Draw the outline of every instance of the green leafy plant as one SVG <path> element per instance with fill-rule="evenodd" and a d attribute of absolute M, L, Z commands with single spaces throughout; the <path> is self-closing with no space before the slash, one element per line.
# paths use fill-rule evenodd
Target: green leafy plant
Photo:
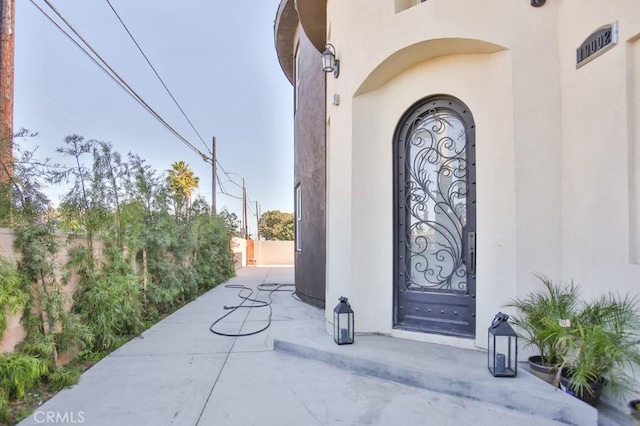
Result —
<path fill-rule="evenodd" d="M 97 277 L 96 281 L 91 283 L 91 286 L 80 291 L 75 301 L 75 310 L 94 336 L 93 349 L 98 351 L 113 350 L 125 341 L 127 337 L 137 334 L 143 329 L 142 314 L 142 308 L 139 284 L 135 275 L 104 274 Z"/>
<path fill-rule="evenodd" d="M 15 353 L 0 355 L 0 422 L 11 424 L 20 419 L 21 413 L 17 415 L 12 414 L 9 408 L 9 400 L 24 399 L 27 390 L 35 386 L 48 371 L 48 364 L 37 357 Z"/>
<path fill-rule="evenodd" d="M 0 256 L 0 341 L 3 337 L 7 326 L 7 319 L 5 314 L 9 314 L 14 315 L 24 308 L 28 300 L 28 296 L 24 289 L 24 280 L 17 270 L 15 265 Z"/>
<path fill-rule="evenodd" d="M 8 398 L 24 398 L 26 390 L 38 382 L 48 371 L 47 363 L 37 357 L 15 353 L 0 355 L 0 388 Z"/>
<path fill-rule="evenodd" d="M 197 188 L 199 184 L 199 179 L 184 161 L 177 161 L 173 163 L 168 171 L 167 183 L 174 200 L 174 210 L 176 218 L 179 219 L 183 216 L 190 206 L 191 202 L 191 197 L 193 190 Z"/>
<path fill-rule="evenodd" d="M 241 222 L 236 213 L 230 212 L 228 210 L 225 206 L 217 215 L 223 222 L 224 227 L 226 228 L 231 237 L 241 237 L 240 227 L 241 229 Z"/>
<path fill-rule="evenodd" d="M 55 256 L 60 247 L 55 231 L 55 222 L 49 218 L 43 217 L 32 221 L 22 220 L 16 229 L 15 248 L 21 252 L 20 270 L 26 278 L 29 285 L 30 306 L 39 306 L 39 311 L 26 310 L 22 320 L 27 332 L 27 337 L 20 347 L 23 352 L 39 356 L 50 361 L 54 366 L 60 366 L 59 354 L 80 349 L 93 339 L 87 327 L 80 323 L 80 319 L 67 310 L 68 298 L 56 274 Z"/>
<path fill-rule="evenodd" d="M 58 368 L 52 371 L 47 375 L 47 379 L 50 384 L 50 390 L 54 391 L 58 391 L 68 387 L 72 386 L 77 383 L 80 377 L 84 370 L 84 368 L 80 366 L 71 366 L 63 368 Z"/>
<path fill-rule="evenodd" d="M 31 330 L 24 341 L 19 344 L 17 348 L 19 352 L 24 354 L 38 357 L 42 359 L 53 359 L 56 352 L 56 348 L 54 338 L 54 336 L 50 334 L 44 334 L 37 331 L 33 332 L 33 326 L 28 322 L 26 325 L 27 330 Z M 39 324 L 35 317 L 32 316 L 27 318 Z"/>
<path fill-rule="evenodd" d="M 557 284 L 544 275 L 536 275 L 544 288 L 536 290 L 525 297 L 510 300 L 506 306 L 518 308 L 519 314 L 511 317 L 512 323 L 517 326 L 518 335 L 524 340 L 526 346 L 533 346 L 538 350 L 543 364 L 549 366 L 559 366 L 562 362 L 565 348 L 560 345 L 559 341 L 565 333 L 565 326 L 576 314 L 580 290 L 578 286 L 573 284 L 565 285 Z"/>
<path fill-rule="evenodd" d="M 559 339 L 564 354 L 562 362 L 571 386 L 579 396 L 593 393 L 593 383 L 601 383 L 614 395 L 624 395 L 636 389 L 631 373 L 640 367 L 640 317 L 637 298 L 607 294 L 584 304 L 583 308 L 572 320 L 571 325 Z"/>
<path fill-rule="evenodd" d="M 274 211 L 267 211 L 262 214 L 259 221 L 259 225 L 260 235 L 264 237 L 267 240 L 294 240 L 294 215 L 291 213 L 286 213 L 276 210 Z"/>
<path fill-rule="evenodd" d="M 56 391 L 76 382 L 82 368 L 98 361 L 109 352 L 159 318 L 234 275 L 233 257 L 230 246 L 230 234 L 221 218 L 212 215 L 208 205 L 199 197 L 191 204 L 191 193 L 199 181 L 184 163 L 176 163 L 169 176 L 158 174 L 139 157 L 130 153 L 126 160 L 107 143 L 70 134 L 57 152 L 72 160 L 73 167 L 36 160 L 32 151 L 21 151 L 8 182 L 0 182 L 0 221 L 14 229 L 16 236 L 14 247 L 19 261 L 16 269 L 0 263 L 0 306 L 10 313 L 24 307 L 22 322 L 28 335 L 4 365 L 13 365 L 16 377 L 22 377 L 14 388 L 4 387 L 0 378 L 0 416 L 5 418 L 8 398 L 16 398 L 42 377 Z M 71 187 L 62 198 L 59 209 L 54 209 L 42 190 L 43 180 L 50 184 L 69 183 Z M 72 301 L 67 294 L 72 278 L 80 280 Z M 71 260 L 62 271 L 58 262 L 66 250 Z M 9 423 L 17 419 L 14 408 Z M 69 233 L 66 242 L 60 231 Z M 4 171 L 8 165 L 0 164 Z"/>

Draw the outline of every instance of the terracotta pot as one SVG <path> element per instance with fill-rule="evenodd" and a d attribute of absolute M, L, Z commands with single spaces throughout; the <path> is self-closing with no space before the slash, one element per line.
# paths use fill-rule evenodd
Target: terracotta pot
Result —
<path fill-rule="evenodd" d="M 540 378 L 548 383 L 553 385 L 555 377 L 557 372 L 557 368 L 548 366 L 542 363 L 542 357 L 539 355 L 528 357 L 530 370 L 534 375 Z"/>

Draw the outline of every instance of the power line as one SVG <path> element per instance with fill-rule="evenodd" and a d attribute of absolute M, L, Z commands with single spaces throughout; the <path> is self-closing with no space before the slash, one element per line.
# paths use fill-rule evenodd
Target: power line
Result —
<path fill-rule="evenodd" d="M 243 188 L 243 186 L 232 179 L 230 175 L 232 174 L 231 172 L 227 172 L 217 159 L 216 158 L 216 162 L 220 168 L 227 177 L 227 178 L 230 182 L 234 184 L 240 188 Z"/>
<path fill-rule="evenodd" d="M 239 197 L 226 192 L 221 192 L 221 194 L 225 195 L 232 198 L 242 200 L 242 197 Z"/>
<path fill-rule="evenodd" d="M 229 174 L 217 159 L 216 158 L 216 162 L 217 164 L 226 176 L 231 180 L 229 177 Z"/>
<path fill-rule="evenodd" d="M 226 195 L 233 198 L 242 200 L 242 197 L 236 196 L 227 192 L 223 185 L 222 181 L 218 178 L 220 177 L 216 175 L 216 179 L 218 183 L 218 185 L 220 189 L 222 194 Z"/>
<path fill-rule="evenodd" d="M 207 146 L 210 157 L 198 149 L 179 133 L 150 106 L 107 62 L 84 38 L 58 10 L 53 6 L 49 0 L 44 0 L 44 2 L 66 25 L 84 45 L 81 44 L 41 7 L 34 0 L 30 0 L 33 5 L 70 40 L 97 66 L 117 84 L 130 96 L 135 100 L 176 137 L 206 162 L 212 164 L 214 160 L 230 181 L 241 189 L 243 186 L 233 180 L 217 158 L 214 159 L 212 154 Z M 140 50 L 143 55 L 191 126 L 201 140 L 202 138 L 177 102 L 148 59 L 134 38 L 109 1 L 107 0 L 112 9 Z M 242 197 L 235 196 L 229 193 L 221 187 L 223 194 L 238 199 L 242 199 Z M 87 47 L 91 52 L 87 51 Z"/>
<path fill-rule="evenodd" d="M 218 188 L 219 186 L 220 190 L 224 192 L 225 191 L 222 185 L 223 185 L 220 179 L 219 180 L 219 176 L 216 171 L 216 181 L 218 184 Z"/>
<path fill-rule="evenodd" d="M 184 111 L 155 68 L 152 64 L 143 50 L 129 29 L 115 9 L 110 0 L 105 0 L 127 33 L 142 55 L 160 82 L 180 111 L 191 127 L 198 136 L 208 151 L 209 149 L 203 138 L 193 124 Z M 210 155 L 212 153 L 209 151 Z"/>
<path fill-rule="evenodd" d="M 81 45 L 64 29 L 50 16 L 33 0 L 30 2 L 52 23 L 65 35 L 91 60 L 108 76 L 126 92 L 130 95 L 132 95 L 125 86 L 124 86 L 100 63 Z"/>
<path fill-rule="evenodd" d="M 173 134 L 180 140 L 197 154 L 201 156 L 206 162 L 209 158 L 200 151 L 170 125 L 145 101 L 131 87 L 100 55 L 80 34 L 53 5 L 47 0 L 43 0 L 47 5 L 67 26 L 84 44 L 95 56 L 95 58 L 90 55 L 83 46 L 82 46 L 69 34 L 45 11 L 34 0 L 30 0 L 33 5 L 39 10 L 53 23 L 87 55 L 91 58 L 93 62 L 97 65 L 113 79 L 120 86 Z M 100 65 L 97 60 L 101 61 Z"/>
<path fill-rule="evenodd" d="M 246 186 L 244 186 L 233 180 L 232 176 L 230 175 L 234 173 L 228 172 L 226 171 L 220 162 L 216 159 L 216 162 L 227 178 L 229 182 L 233 183 L 233 184 L 242 189 L 246 196 Z M 242 199 L 241 197 L 232 196 L 235 198 Z M 220 182 L 219 178 L 218 177 L 218 182 Z M 225 194 L 228 195 L 230 194 Z"/>

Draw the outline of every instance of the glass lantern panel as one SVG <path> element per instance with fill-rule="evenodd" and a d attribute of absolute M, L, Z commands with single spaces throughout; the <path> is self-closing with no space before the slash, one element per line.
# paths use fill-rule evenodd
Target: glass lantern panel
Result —
<path fill-rule="evenodd" d="M 488 339 L 488 346 L 487 344 L 488 352 L 488 367 L 491 374 L 495 375 L 495 353 L 494 349 L 495 345 L 495 337 L 493 334 L 489 334 Z"/>
<path fill-rule="evenodd" d="M 328 50 L 323 53 L 322 59 L 323 67 L 323 71 L 328 72 L 330 72 L 334 70 L 335 64 L 335 58 L 333 54 L 329 51 Z"/>
<path fill-rule="evenodd" d="M 338 314 L 338 335 L 340 343 L 345 343 L 353 341 L 353 316 L 348 313 Z"/>
<path fill-rule="evenodd" d="M 491 348 L 492 352 L 489 359 L 490 365 L 493 365 L 493 374 L 497 376 L 514 376 L 516 373 L 517 354 L 515 345 L 516 339 L 510 336 L 494 336 L 495 346 Z"/>

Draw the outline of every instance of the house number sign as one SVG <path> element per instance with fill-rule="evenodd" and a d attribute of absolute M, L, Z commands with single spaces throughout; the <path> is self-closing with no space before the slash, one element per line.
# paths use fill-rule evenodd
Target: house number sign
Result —
<path fill-rule="evenodd" d="M 604 53 L 618 43 L 618 22 L 604 26 L 596 30 L 590 35 L 584 41 L 576 50 L 576 68 L 579 68 Z"/>

